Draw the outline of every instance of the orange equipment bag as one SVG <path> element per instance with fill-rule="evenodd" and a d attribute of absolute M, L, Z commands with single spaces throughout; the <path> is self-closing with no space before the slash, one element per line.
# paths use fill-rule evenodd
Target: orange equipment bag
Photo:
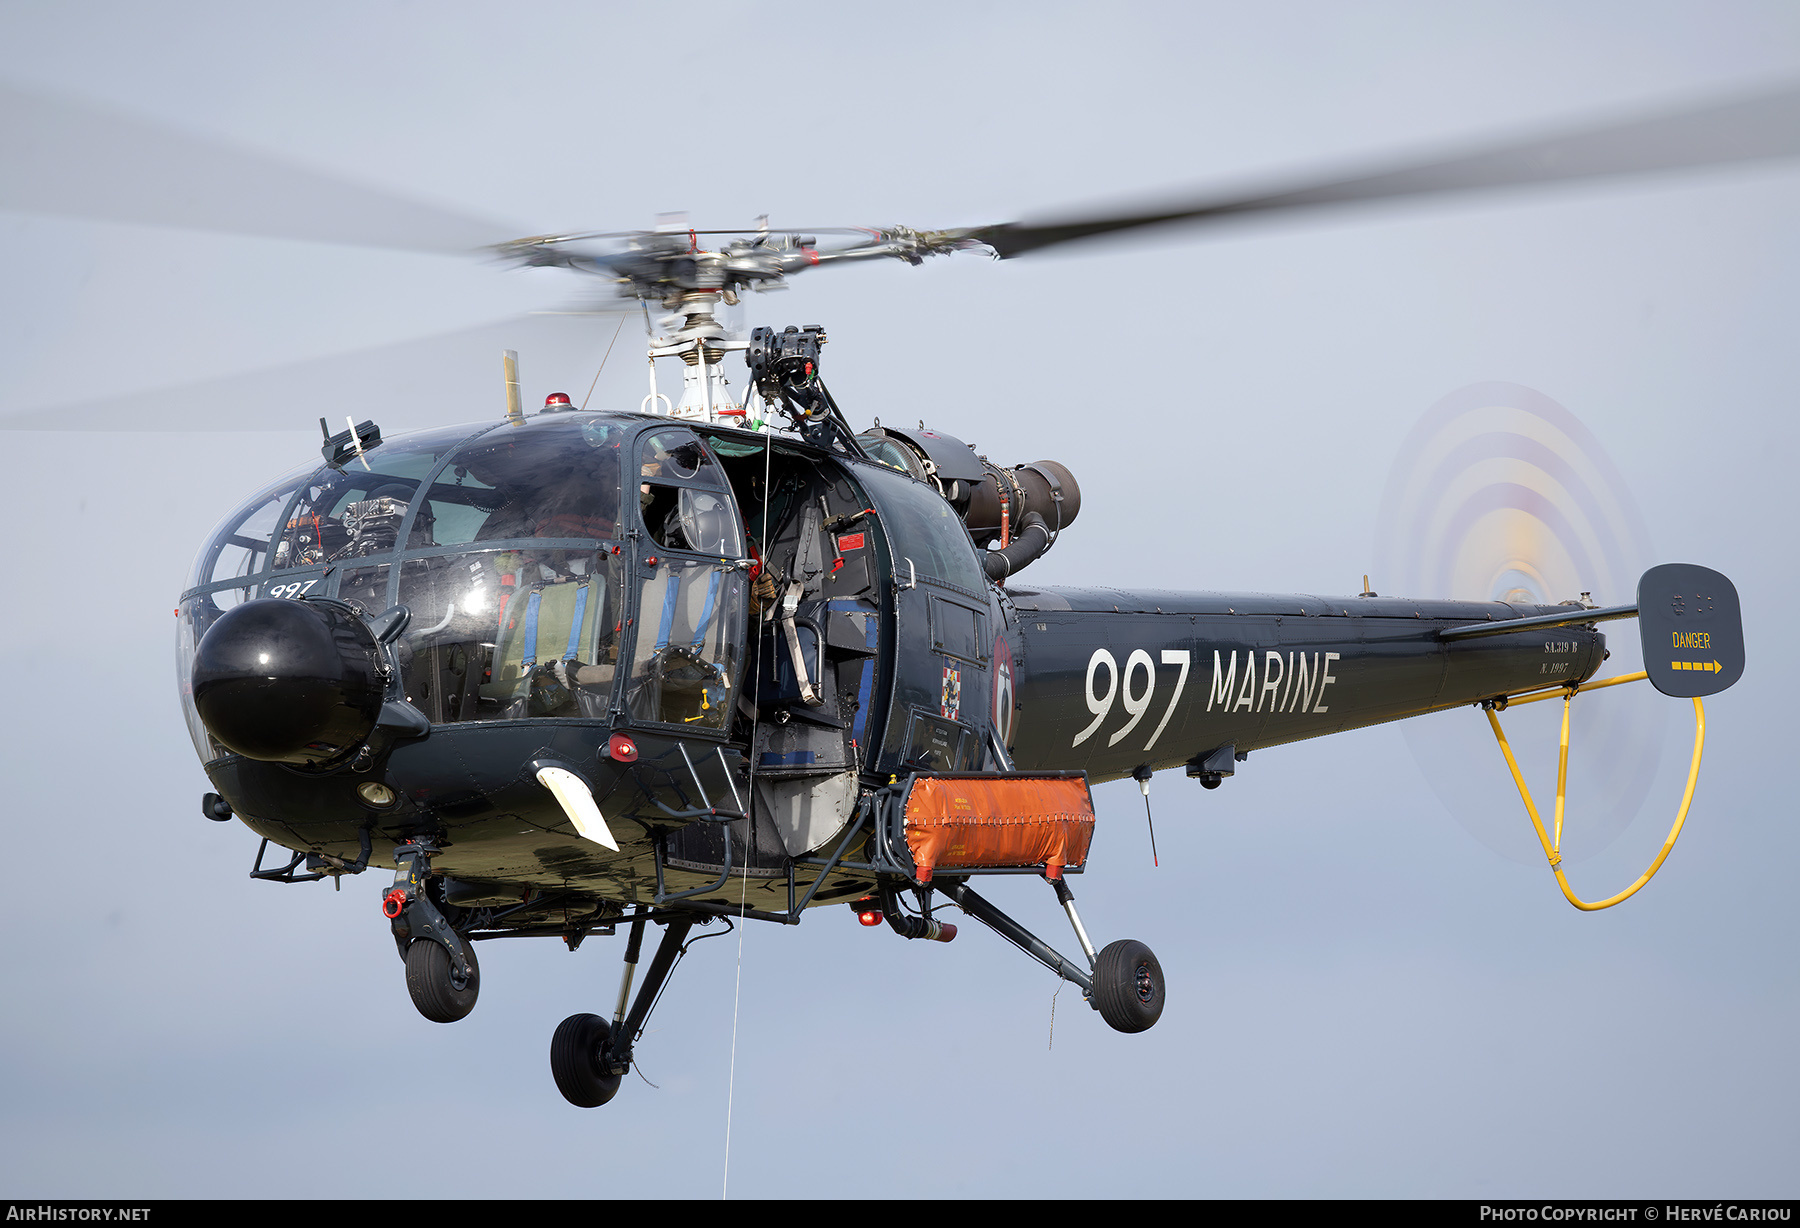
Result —
<path fill-rule="evenodd" d="M 1084 772 L 1032 776 L 987 774 L 919 775 L 913 781 L 905 802 L 904 827 L 908 847 L 916 866 L 915 881 L 929 882 L 933 871 L 1045 865 L 1053 877 L 1065 866 L 1081 867 L 1086 858 L 1096 817 Z"/>

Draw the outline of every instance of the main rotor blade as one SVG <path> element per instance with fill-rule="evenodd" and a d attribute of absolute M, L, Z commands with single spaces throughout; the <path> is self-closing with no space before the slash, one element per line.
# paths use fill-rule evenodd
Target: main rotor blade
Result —
<path fill-rule="evenodd" d="M 1480 152 L 1252 194 L 1169 201 L 1162 206 L 1103 216 L 1034 223 L 1008 223 L 973 229 L 967 237 L 991 246 L 1002 259 L 1077 240 L 1164 224 L 1199 223 L 1233 216 L 1328 205 L 1676 170 L 1800 155 L 1800 84 L 1791 84 L 1769 93 L 1587 130 L 1499 146 Z"/>
<path fill-rule="evenodd" d="M 501 355 L 508 348 L 523 351 L 523 376 L 530 396 L 562 389 L 580 400 L 619 330 L 616 323 L 586 315 L 529 314 L 370 349 L 337 354 L 174 386 L 45 407 L 0 412 L 0 431 L 124 431 L 161 433 L 203 431 L 317 431 L 320 416 L 340 430 L 347 415 L 377 421 L 387 435 L 433 425 L 498 418 L 505 412 Z M 622 404 L 597 401 L 593 408 L 638 409 L 638 388 Z"/>
<path fill-rule="evenodd" d="M 0 83 L 0 209 L 117 222 L 425 252 L 468 253 L 521 232 L 518 227 L 478 219 L 300 167 L 269 156 L 178 131 L 90 104 L 36 94 Z"/>

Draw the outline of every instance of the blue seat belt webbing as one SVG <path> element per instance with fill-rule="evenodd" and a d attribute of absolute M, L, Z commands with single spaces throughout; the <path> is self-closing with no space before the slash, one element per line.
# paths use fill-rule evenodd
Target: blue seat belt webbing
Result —
<path fill-rule="evenodd" d="M 654 653 L 660 653 L 668 647 L 680 586 L 680 573 L 671 568 L 664 601 L 658 636 L 654 646 Z"/>
<path fill-rule="evenodd" d="M 716 570 L 711 575 L 706 601 L 698 621 L 695 635 L 692 641 L 691 648 L 697 653 L 701 648 L 714 612 L 723 573 Z"/>
<path fill-rule="evenodd" d="M 525 654 L 522 663 L 522 670 L 528 671 L 536 664 L 537 652 L 538 617 L 541 594 L 540 590 L 533 590 L 529 596 L 524 621 L 523 638 L 524 642 L 523 649 Z"/>
<path fill-rule="evenodd" d="M 561 659 L 566 662 L 577 660 L 589 584 L 584 583 L 577 589 L 572 624 L 566 650 Z"/>

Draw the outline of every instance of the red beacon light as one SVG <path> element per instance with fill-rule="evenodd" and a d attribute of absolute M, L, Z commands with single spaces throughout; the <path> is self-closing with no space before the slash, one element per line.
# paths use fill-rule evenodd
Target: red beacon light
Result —
<path fill-rule="evenodd" d="M 554 392 L 546 396 L 542 412 L 562 412 L 569 411 L 574 408 L 571 399 L 567 393 L 559 392 Z"/>
<path fill-rule="evenodd" d="M 884 917 L 881 911 L 874 909 L 870 909 L 858 913 L 858 919 L 861 925 L 867 927 L 873 927 L 882 924 Z"/>

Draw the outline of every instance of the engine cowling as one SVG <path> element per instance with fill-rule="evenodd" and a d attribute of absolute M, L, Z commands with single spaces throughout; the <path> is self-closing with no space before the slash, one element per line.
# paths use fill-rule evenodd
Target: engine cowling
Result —
<path fill-rule="evenodd" d="M 922 426 L 917 430 L 878 426 L 856 437 L 870 456 L 935 486 L 958 513 L 978 546 L 991 547 L 983 564 L 990 579 L 999 580 L 1019 570 L 1046 552 L 1059 533 L 1076 519 L 1081 505 L 1080 487 L 1070 471 L 1057 461 L 1042 460 L 1006 468 L 992 464 L 960 439 Z"/>

